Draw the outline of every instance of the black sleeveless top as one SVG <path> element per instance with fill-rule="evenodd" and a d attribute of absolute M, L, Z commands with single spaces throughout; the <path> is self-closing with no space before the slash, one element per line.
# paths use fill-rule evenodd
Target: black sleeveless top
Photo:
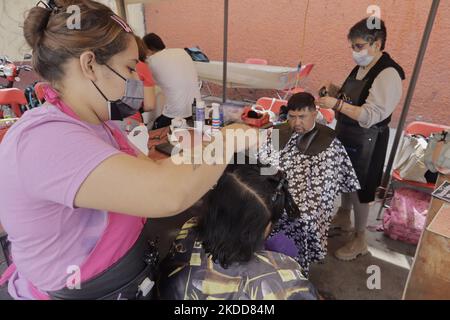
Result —
<path fill-rule="evenodd" d="M 378 61 L 361 80 L 357 80 L 356 77 L 360 67 L 356 66 L 351 72 L 345 81 L 339 94 L 339 98 L 343 99 L 346 102 L 355 106 L 362 106 L 368 98 L 373 83 L 379 74 L 384 70 L 391 67 L 395 68 L 399 74 L 402 80 L 405 80 L 405 73 L 401 66 L 392 59 L 388 53 L 384 52 Z M 343 114 L 338 114 L 337 117 L 338 121 L 346 125 L 359 126 L 358 122 L 350 118 Z M 391 114 L 388 118 L 377 124 L 374 126 L 386 126 L 391 120 Z"/>

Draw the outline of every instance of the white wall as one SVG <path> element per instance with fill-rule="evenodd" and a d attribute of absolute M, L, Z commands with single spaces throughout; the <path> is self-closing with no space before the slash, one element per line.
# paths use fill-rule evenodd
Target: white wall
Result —
<path fill-rule="evenodd" d="M 26 15 L 26 11 L 35 6 L 38 0 L 0 0 L 0 55 L 6 55 L 11 59 L 17 61 L 21 61 L 25 53 L 30 53 L 30 49 L 27 45 L 23 36 L 23 32 L 22 27 L 24 19 Z M 142 37 L 145 33 L 145 29 L 143 6 L 139 4 L 127 6 L 128 20 L 135 33 Z M 116 12 L 115 2 L 114 0 L 96 0 L 109 6 Z"/>
<path fill-rule="evenodd" d="M 22 27 L 26 11 L 36 4 L 37 0 L 17 0 L 13 1 L 9 0 L 0 0 L 0 55 L 6 55 L 13 60 L 22 60 L 24 54 L 30 52 L 30 48 L 26 44 L 23 35 Z"/>
<path fill-rule="evenodd" d="M 131 4 L 127 6 L 127 20 L 136 35 L 143 37 L 146 33 L 145 23 L 144 12 L 144 5 L 142 4 Z"/>

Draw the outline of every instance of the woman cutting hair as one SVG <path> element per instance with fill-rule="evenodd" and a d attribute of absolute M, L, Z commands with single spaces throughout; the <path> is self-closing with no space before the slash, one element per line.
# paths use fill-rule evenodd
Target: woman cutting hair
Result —
<path fill-rule="evenodd" d="M 148 238 L 145 231 L 146 218 L 172 216 L 190 207 L 217 182 L 227 165 L 176 165 L 169 160 L 157 163 L 148 159 L 129 145 L 126 138 L 110 120 L 122 120 L 138 111 L 143 102 L 143 86 L 135 71 L 139 56 L 136 42 L 130 27 L 107 7 L 95 1 L 87 0 L 55 0 L 51 6 L 41 4 L 30 10 L 24 24 L 24 37 L 33 50 L 33 65 L 38 74 L 52 85 L 46 89 L 46 104 L 28 112 L 7 132 L 0 149 L 0 167 L 9 169 L 0 171 L 0 201 L 2 205 L 0 220 L 9 236 L 14 263 L 1 280 L 9 279 L 9 293 L 16 299 L 117 299 L 148 298 L 151 284 Z M 81 29 L 68 28 L 67 21 L 70 17 L 67 8 L 76 4 L 81 12 Z"/>
<path fill-rule="evenodd" d="M 355 220 L 355 235 L 347 244 L 336 252 L 336 257 L 342 260 L 352 260 L 359 256 L 368 253 L 365 233 L 369 212 L 369 203 L 374 201 L 376 190 L 380 184 L 389 140 L 389 125 L 391 117 L 402 96 L 402 82 L 405 78 L 405 74 L 401 66 L 395 62 L 385 50 L 387 31 L 384 22 L 377 18 L 372 17 L 360 21 L 351 28 L 348 35 L 348 39 L 351 45 L 353 58 L 357 66 L 353 69 L 341 88 L 337 97 L 323 97 L 318 101 L 321 108 L 333 108 L 337 113 L 337 122 L 336 129 L 337 137 L 345 147 L 356 173 L 362 189 L 357 192 L 342 195 L 342 204 L 333 222 L 333 226 L 347 230 L 351 229 L 350 212 L 353 207 Z"/>

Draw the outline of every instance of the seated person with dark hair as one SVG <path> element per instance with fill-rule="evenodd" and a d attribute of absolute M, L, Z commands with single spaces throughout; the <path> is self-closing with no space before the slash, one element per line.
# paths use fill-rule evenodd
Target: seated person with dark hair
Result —
<path fill-rule="evenodd" d="M 263 144 L 259 154 L 259 160 L 266 164 L 270 164 L 286 172 L 290 191 L 300 210 L 300 215 L 292 219 L 286 215 L 282 216 L 267 243 L 269 249 L 286 253 L 294 257 L 301 265 L 307 277 L 310 263 L 323 260 L 327 253 L 327 243 L 328 233 L 334 207 L 334 202 L 338 194 L 354 192 L 360 188 L 359 183 L 351 162 L 344 147 L 336 137 L 335 131 L 326 126 L 316 123 L 317 111 L 314 97 L 308 93 L 304 92 L 293 95 L 289 100 L 287 107 L 287 122 L 275 127 L 279 131 L 272 131 L 267 142 Z M 296 247 L 296 252 L 280 250 L 280 244 L 289 245 Z M 276 140 L 275 132 L 279 134 Z"/>
<path fill-rule="evenodd" d="M 163 299 L 186 300 L 223 299 L 232 300 L 254 300 L 269 299 L 292 300 L 317 299 L 316 291 L 309 281 L 303 276 L 301 268 L 293 259 L 283 254 L 264 250 L 264 242 L 284 210 L 290 215 L 298 215 L 298 210 L 287 189 L 287 183 L 281 172 L 274 176 L 262 176 L 259 167 L 254 165 L 235 165 L 228 168 L 212 191 L 207 195 L 205 203 L 205 212 L 202 216 L 194 218 L 185 223 L 176 239 L 168 256 L 162 264 L 162 270 L 158 288 L 159 296 Z"/>

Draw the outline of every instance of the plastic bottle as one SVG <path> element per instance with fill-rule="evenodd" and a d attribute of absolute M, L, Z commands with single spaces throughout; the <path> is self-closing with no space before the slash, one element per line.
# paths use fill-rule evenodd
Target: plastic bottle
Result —
<path fill-rule="evenodd" d="M 204 101 L 200 100 L 197 103 L 196 111 L 195 124 L 195 128 L 200 131 L 202 132 L 203 130 L 205 119 L 205 109 L 206 105 Z"/>
<path fill-rule="evenodd" d="M 220 131 L 221 124 L 220 117 L 220 104 L 216 103 L 213 103 L 212 106 L 213 110 L 212 115 L 212 135 L 214 135 L 219 131 Z"/>
<path fill-rule="evenodd" d="M 192 106 L 192 117 L 195 124 L 196 118 L 196 111 L 197 103 L 196 98 L 194 98 Z"/>

